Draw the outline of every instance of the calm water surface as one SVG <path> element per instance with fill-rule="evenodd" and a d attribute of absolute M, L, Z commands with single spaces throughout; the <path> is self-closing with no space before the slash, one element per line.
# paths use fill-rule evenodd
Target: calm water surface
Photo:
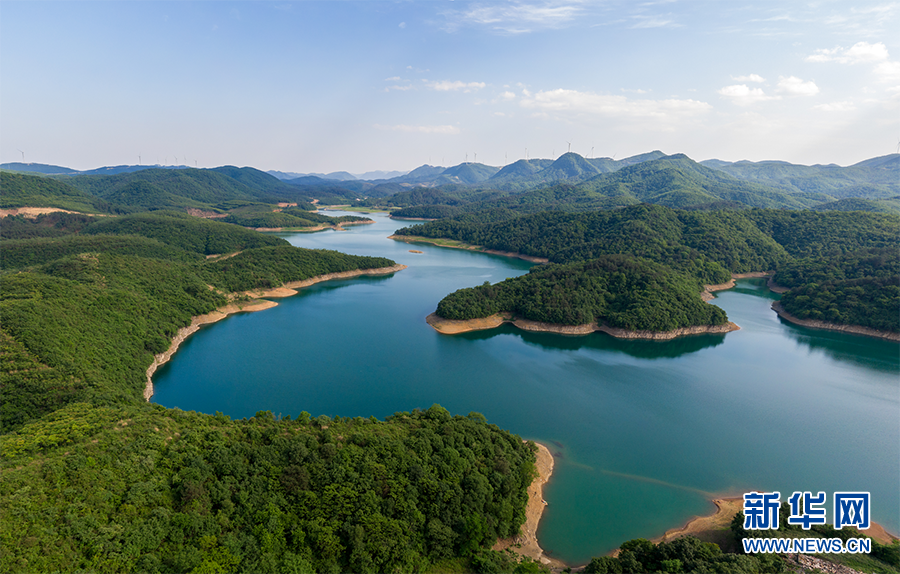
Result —
<path fill-rule="evenodd" d="M 443 296 L 457 289 L 524 274 L 531 265 L 524 261 L 426 245 L 414 246 L 386 239 L 401 223 L 376 214 L 377 223 L 339 232 L 283 235 L 294 245 L 389 257 L 410 267 L 391 276 L 323 283 L 307 288 L 268 311 L 231 316 L 194 334 L 156 375 L 154 401 L 169 407 L 248 418 L 261 409 L 284 415 L 384 416 L 440 403 L 455 415 L 478 411 L 498 426 L 548 445 L 557 457 L 555 472 L 544 493 L 548 504 L 538 534 L 543 547 L 558 558 L 578 564 L 605 553 L 631 538 L 656 536 L 698 514 L 713 512 L 710 497 L 756 490 L 781 490 L 783 501 L 794 491 L 826 491 L 830 507 L 834 491 L 871 491 L 873 518 L 895 533 L 900 531 L 900 345 L 870 338 L 800 328 L 784 322 L 769 308 L 775 296 L 758 280 L 741 280 L 736 289 L 719 293 L 716 302 L 742 330 L 724 335 L 694 336 L 667 342 L 619 341 L 603 334 L 575 337 L 521 332 L 511 326 L 454 336 L 439 335 L 423 321 Z"/>

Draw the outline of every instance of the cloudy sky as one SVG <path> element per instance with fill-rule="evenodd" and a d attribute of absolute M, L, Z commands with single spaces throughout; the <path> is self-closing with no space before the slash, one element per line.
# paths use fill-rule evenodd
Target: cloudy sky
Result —
<path fill-rule="evenodd" d="M 0 3 L 0 160 L 57 164 L 79 169 L 140 162 L 211 167 L 227 164 L 299 172 L 406 170 L 425 164 L 453 166 L 466 160 L 500 166 L 524 157 L 556 157 L 570 149 L 587 157 L 624 157 L 657 149 L 703 159 L 849 164 L 898 151 L 900 131 L 900 1 L 629 0 L 166 2 L 4 2 Z"/>

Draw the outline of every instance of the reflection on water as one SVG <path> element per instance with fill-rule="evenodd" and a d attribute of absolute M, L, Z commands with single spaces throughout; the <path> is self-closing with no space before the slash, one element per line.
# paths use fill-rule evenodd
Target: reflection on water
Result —
<path fill-rule="evenodd" d="M 888 359 L 892 354 L 896 356 L 900 355 L 900 349 L 896 342 L 870 337 L 820 329 L 814 329 L 794 324 L 779 317 L 787 335 L 802 346 L 806 347 L 812 352 L 820 352 L 837 361 L 852 363 L 869 369 L 873 369 L 889 373 L 896 372 L 897 362 Z"/>
<path fill-rule="evenodd" d="M 713 348 L 724 343 L 726 334 L 712 334 L 687 336 L 665 341 L 624 339 L 619 339 L 603 333 L 596 333 L 578 336 L 543 333 L 522 330 L 509 323 L 496 328 L 453 335 L 462 339 L 473 341 L 480 341 L 503 335 L 514 335 L 527 345 L 538 347 L 545 350 L 570 351 L 585 349 L 623 353 L 632 357 L 651 360 L 669 358 L 675 358 L 709 348 Z"/>

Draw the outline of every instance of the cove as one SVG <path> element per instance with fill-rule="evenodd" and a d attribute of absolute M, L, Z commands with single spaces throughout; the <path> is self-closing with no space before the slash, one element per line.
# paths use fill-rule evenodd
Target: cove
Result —
<path fill-rule="evenodd" d="M 439 335 L 424 320 L 441 298 L 454 290 L 525 273 L 532 264 L 515 259 L 429 245 L 411 245 L 386 238 L 405 223 L 374 214 L 375 224 L 338 231 L 281 235 L 298 246 L 388 257 L 409 267 L 391 276 L 318 283 L 260 313 L 234 315 L 194 333 L 154 376 L 154 402 L 170 407 L 246 418 L 263 409 L 281 415 L 383 416 L 439 403 L 454 414 L 483 413 L 491 423 L 549 446 L 556 458 L 555 473 L 543 492 L 548 504 L 537 535 L 544 550 L 574 566 L 606 553 L 630 538 L 657 536 L 693 517 L 714 511 L 710 497 L 759 490 L 780 490 L 784 501 L 794 491 L 826 491 L 829 503 L 835 491 L 871 491 L 873 519 L 897 534 L 900 522 L 900 347 L 890 341 L 798 327 L 780 319 L 769 307 L 778 296 L 765 289 L 763 280 L 741 280 L 735 289 L 718 293 L 715 301 L 742 330 L 723 335 L 699 335 L 667 341 L 621 341 L 600 333 L 577 337 L 523 332 L 511 326 L 453 336 Z"/>

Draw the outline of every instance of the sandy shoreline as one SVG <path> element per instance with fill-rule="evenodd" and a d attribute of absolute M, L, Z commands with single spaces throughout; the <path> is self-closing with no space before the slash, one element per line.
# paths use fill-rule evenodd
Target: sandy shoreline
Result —
<path fill-rule="evenodd" d="M 640 330 L 634 331 L 597 324 L 596 322 L 582 325 L 560 325 L 533 321 L 516 317 L 510 313 L 500 313 L 487 317 L 468 320 L 451 320 L 442 318 L 433 313 L 426 317 L 426 322 L 441 334 L 456 334 L 494 328 L 508 322 L 520 329 L 535 332 L 545 332 L 568 335 L 585 335 L 595 332 L 602 332 L 617 338 L 651 340 L 669 340 L 681 336 L 705 334 L 722 334 L 741 329 L 738 325 L 731 322 L 720 325 L 687 327 L 664 332 Z"/>
<path fill-rule="evenodd" d="M 147 378 L 143 395 L 148 403 L 153 395 L 152 376 L 160 366 L 169 361 L 182 343 L 191 335 L 199 330 L 201 326 L 219 321 L 231 314 L 241 312 L 256 312 L 277 306 L 276 302 L 259 299 L 266 298 L 277 298 L 295 295 L 297 289 L 325 281 L 351 278 L 366 275 L 381 275 L 390 274 L 408 267 L 400 264 L 382 268 L 362 269 L 326 274 L 299 281 L 289 282 L 278 288 L 267 290 L 248 291 L 234 295 L 249 297 L 252 301 L 234 302 L 219 308 L 207 314 L 193 317 L 189 325 L 180 329 L 173 338 L 169 348 L 164 352 L 156 355 L 153 361 L 146 371 Z"/>
<path fill-rule="evenodd" d="M 344 231 L 344 226 L 353 225 L 375 224 L 375 220 L 369 220 L 367 221 L 343 222 L 332 225 L 324 225 L 324 224 L 313 227 L 287 227 L 265 228 L 255 228 L 249 227 L 245 228 L 248 229 L 260 232 L 279 232 L 288 231 L 306 233 L 316 232 L 327 229 L 332 229 L 338 231 Z"/>
<path fill-rule="evenodd" d="M 498 540 L 491 549 L 498 551 L 508 549 L 513 553 L 528 557 L 540 563 L 548 565 L 552 568 L 565 568 L 565 564 L 559 560 L 544 555 L 544 551 L 539 545 L 536 536 L 538 525 L 546 504 L 542 496 L 543 486 L 549 479 L 552 474 L 554 463 L 554 459 L 548 448 L 542 444 L 535 443 L 537 447 L 535 467 L 539 474 L 528 487 L 529 498 L 526 509 L 526 521 L 521 527 L 519 536 L 512 538 Z"/>
<path fill-rule="evenodd" d="M 835 324 L 817 320 L 800 319 L 785 311 L 779 301 L 772 302 L 771 308 L 781 317 L 787 321 L 804 327 L 856 334 L 896 341 L 900 342 L 900 333 L 883 331 L 861 326 Z"/>
<path fill-rule="evenodd" d="M 438 243 L 438 239 L 416 236 L 391 235 L 387 238 L 408 243 L 423 243 L 430 244 L 441 247 L 466 250 L 521 259 L 527 261 L 540 264 L 548 263 L 549 259 L 540 257 L 536 257 L 517 253 L 488 249 L 481 246 L 466 244 L 461 242 L 457 245 L 445 245 Z"/>

